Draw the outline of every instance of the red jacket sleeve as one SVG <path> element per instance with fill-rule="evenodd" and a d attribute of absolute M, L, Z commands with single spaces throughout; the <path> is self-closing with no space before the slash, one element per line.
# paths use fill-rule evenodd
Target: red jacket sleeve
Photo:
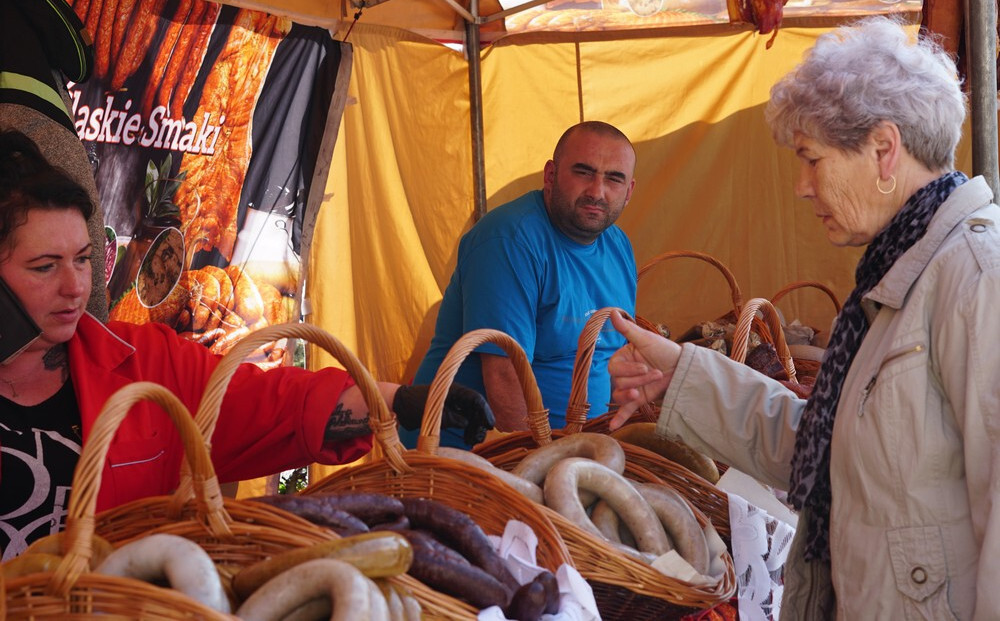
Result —
<path fill-rule="evenodd" d="M 372 442 L 371 434 L 323 448 L 323 438 L 327 423 L 343 391 L 354 383 L 344 370 L 331 368 L 313 372 L 302 369 L 286 367 L 264 372 L 254 365 L 246 364 L 240 367 L 229 382 L 212 442 L 212 455 L 220 480 L 234 480 L 266 475 L 313 463 L 338 464 L 349 463 L 368 453 Z"/>

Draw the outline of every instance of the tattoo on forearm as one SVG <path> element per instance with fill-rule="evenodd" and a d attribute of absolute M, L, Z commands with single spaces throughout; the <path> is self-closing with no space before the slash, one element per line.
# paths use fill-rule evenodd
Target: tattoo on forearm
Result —
<path fill-rule="evenodd" d="M 366 412 L 363 417 L 355 417 L 352 409 L 344 409 L 342 405 L 338 404 L 328 421 L 324 435 L 324 445 L 365 435 L 371 432 L 369 425 L 369 416 Z"/>

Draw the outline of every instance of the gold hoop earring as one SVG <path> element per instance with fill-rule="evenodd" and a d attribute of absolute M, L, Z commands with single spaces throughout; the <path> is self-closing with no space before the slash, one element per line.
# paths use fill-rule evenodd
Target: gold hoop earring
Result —
<path fill-rule="evenodd" d="M 881 194 L 886 195 L 891 194 L 895 190 L 896 186 L 896 179 L 894 175 L 890 175 L 891 186 L 888 190 L 883 190 L 881 183 L 881 179 L 879 176 L 876 180 L 876 185 L 877 189 Z"/>

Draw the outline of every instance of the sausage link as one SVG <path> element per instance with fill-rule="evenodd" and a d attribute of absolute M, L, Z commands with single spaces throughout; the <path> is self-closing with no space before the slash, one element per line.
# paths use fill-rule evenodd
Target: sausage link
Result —
<path fill-rule="evenodd" d="M 94 572 L 112 576 L 127 577 L 149 582 L 165 580 L 175 589 L 205 605 L 228 614 L 230 610 L 229 603 L 213 561 L 206 551 L 193 541 L 177 535 L 158 533 L 133 540 L 121 546 L 108 555 Z"/>
<path fill-rule="evenodd" d="M 670 550 L 670 544 L 665 531 L 654 511 L 632 484 L 620 474 L 593 460 L 580 457 L 565 458 L 553 466 L 545 481 L 544 490 L 546 505 L 593 534 L 602 536 L 600 531 L 589 518 L 579 498 L 579 489 L 584 489 L 603 499 L 612 507 L 635 537 L 639 551 L 660 555 Z"/>
<path fill-rule="evenodd" d="M 512 469 L 512 473 L 538 485 L 542 485 L 549 471 L 557 462 L 570 457 L 585 457 L 601 463 L 619 475 L 625 471 L 625 456 L 624 451 L 619 443 L 605 434 L 586 432 L 581 432 L 558 438 L 551 443 L 533 450 L 525 456 L 519 464 Z M 583 495 L 582 504 L 588 506 L 594 502 L 593 496 Z"/>
<path fill-rule="evenodd" d="M 544 612 L 546 601 L 545 587 L 540 583 L 532 581 L 521 586 L 513 595 L 509 604 L 504 610 L 505 617 L 522 621 L 538 621 Z"/>
<path fill-rule="evenodd" d="M 371 524 L 394 520 L 403 515 L 404 510 L 402 502 L 397 498 L 384 494 L 369 492 L 323 492 L 310 494 L 302 499 L 322 501 L 324 507 L 345 511 L 353 515 L 370 525 Z"/>
<path fill-rule="evenodd" d="M 636 548 L 636 543 L 633 535 L 622 523 L 620 518 L 607 502 L 602 499 L 597 501 L 591 508 L 590 518 L 601 532 L 605 538 L 614 543 Z"/>
<path fill-rule="evenodd" d="M 404 513 L 410 521 L 412 528 L 427 530 L 440 540 L 451 546 L 477 566 L 481 568 L 512 590 L 516 589 L 519 585 L 481 527 L 465 513 L 437 501 L 426 499 L 402 498 Z"/>
<path fill-rule="evenodd" d="M 655 484 L 635 483 L 634 485 L 653 509 L 667 532 L 674 542 L 678 553 L 697 571 L 702 574 L 708 574 L 710 562 L 710 553 L 704 532 L 691 508 L 680 494 L 668 486 Z"/>
<path fill-rule="evenodd" d="M 468 450 L 449 447 L 438 447 L 437 456 L 459 460 L 481 469 L 495 476 L 529 499 L 538 504 L 545 504 L 541 488 L 538 484 L 515 474 L 499 468 L 486 459 Z"/>
<path fill-rule="evenodd" d="M 10 580 L 35 573 L 54 571 L 61 562 L 63 557 L 49 553 L 23 553 L 4 562 L 0 565 L 0 572 L 4 580 Z"/>
<path fill-rule="evenodd" d="M 394 576 L 407 572 L 413 560 L 413 550 L 407 539 L 402 534 L 387 532 L 367 533 L 317 543 L 307 547 L 294 548 L 241 568 L 233 578 L 231 587 L 237 596 L 246 598 L 271 579 L 290 568 L 302 563 L 319 558 L 330 558 L 350 563 L 365 575 L 372 578 Z"/>
<path fill-rule="evenodd" d="M 463 600 L 481 609 L 496 605 L 503 607 L 507 605 L 511 595 L 510 590 L 497 579 L 482 569 L 472 564 L 456 551 L 450 549 L 426 533 L 418 531 L 407 531 L 403 533 L 413 547 L 414 555 L 413 562 L 408 573 L 425 584 L 441 592 Z"/>
<path fill-rule="evenodd" d="M 323 498 L 316 498 L 309 496 L 278 494 L 253 498 L 252 500 L 273 506 L 298 516 L 315 524 L 329 528 L 343 536 L 366 532 L 370 530 L 366 523 L 351 513 L 328 505 Z"/>
<path fill-rule="evenodd" d="M 357 569 L 348 563 L 332 559 L 315 559 L 295 566 L 275 577 L 256 590 L 236 611 L 236 616 L 245 621 L 270 621 L 283 618 L 315 599 L 326 596 L 332 603 L 331 621 L 350 621 L 358 619 L 371 619 L 375 621 L 389 621 L 384 600 L 380 593 L 376 599 L 372 590 L 377 591 L 377 587 Z"/>

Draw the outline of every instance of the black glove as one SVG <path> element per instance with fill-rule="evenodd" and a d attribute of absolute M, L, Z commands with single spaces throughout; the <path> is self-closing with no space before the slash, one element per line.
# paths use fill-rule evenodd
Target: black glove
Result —
<path fill-rule="evenodd" d="M 445 400 L 442 415 L 442 427 L 462 429 L 465 443 L 469 445 L 474 445 L 484 440 L 487 431 L 494 428 L 495 422 L 494 415 L 486 400 L 479 392 L 458 384 L 452 384 Z M 430 385 L 404 385 L 399 387 L 393 399 L 392 408 L 400 425 L 407 430 L 415 430 L 420 427 L 429 390 Z"/>

